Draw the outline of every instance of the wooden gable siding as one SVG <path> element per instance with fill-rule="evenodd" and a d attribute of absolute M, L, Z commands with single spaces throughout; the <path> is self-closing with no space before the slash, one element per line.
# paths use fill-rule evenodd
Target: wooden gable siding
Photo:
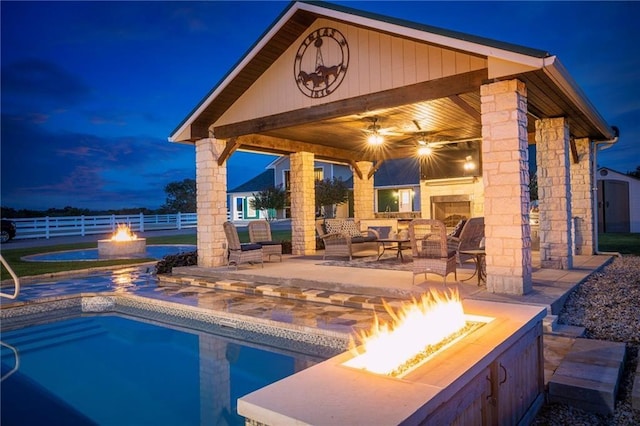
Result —
<path fill-rule="evenodd" d="M 242 95 L 220 118 L 214 125 L 219 126 L 309 107 L 413 84 L 486 68 L 487 59 L 378 32 L 320 18 Z M 303 95 L 296 86 L 293 68 L 295 54 L 303 39 L 311 32 L 321 27 L 330 27 L 338 29 L 345 37 L 349 46 L 350 57 L 348 69 L 345 79 L 335 92 L 325 98 L 315 99 Z"/>

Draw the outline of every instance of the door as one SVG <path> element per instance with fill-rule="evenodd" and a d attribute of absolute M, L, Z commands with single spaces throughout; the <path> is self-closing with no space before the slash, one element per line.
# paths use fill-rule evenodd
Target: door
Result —
<path fill-rule="evenodd" d="M 630 233 L 629 191 L 629 183 L 624 181 L 610 180 L 600 180 L 598 183 L 598 223 L 600 232 L 609 233 Z"/>
<path fill-rule="evenodd" d="M 412 212 L 412 189 L 401 189 L 398 191 L 399 205 L 399 212 Z"/>
<path fill-rule="evenodd" d="M 235 201 L 234 202 L 235 208 L 233 214 L 233 220 L 240 220 L 244 219 L 244 197 L 235 197 Z"/>

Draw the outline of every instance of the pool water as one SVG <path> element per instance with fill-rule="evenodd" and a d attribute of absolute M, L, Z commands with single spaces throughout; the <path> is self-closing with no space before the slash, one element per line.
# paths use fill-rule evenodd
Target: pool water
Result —
<path fill-rule="evenodd" d="M 99 257 L 98 248 L 91 249 L 83 249 L 44 253 L 22 257 L 26 261 L 49 262 L 76 261 L 87 261 L 104 260 Z M 194 251 L 196 250 L 196 246 L 187 244 L 177 245 L 150 245 L 146 246 L 146 253 L 141 255 L 128 255 L 123 258 L 141 257 L 145 257 L 157 259 L 161 259 L 165 256 Z"/>
<path fill-rule="evenodd" d="M 33 424 L 102 425 L 244 425 L 244 418 L 236 413 L 237 398 L 321 361 L 305 355 L 291 353 L 201 332 L 179 330 L 115 315 L 104 315 L 75 318 L 3 332 L 1 341 L 17 350 L 18 358 L 9 347 L 2 346 L 2 382 L 0 423 L 4 426 Z"/>

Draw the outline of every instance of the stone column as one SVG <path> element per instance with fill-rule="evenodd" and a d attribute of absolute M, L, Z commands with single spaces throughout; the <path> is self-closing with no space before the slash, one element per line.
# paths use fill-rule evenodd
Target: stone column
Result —
<path fill-rule="evenodd" d="M 291 206 L 292 250 L 292 254 L 297 255 L 307 255 L 314 254 L 316 246 L 315 239 L 315 187 L 314 164 L 314 157 L 313 153 L 303 152 L 290 154 Z"/>
<path fill-rule="evenodd" d="M 217 161 L 225 146 L 225 141 L 213 139 L 202 139 L 196 142 L 196 175 L 197 197 L 197 233 L 198 265 L 204 267 L 214 267 L 226 264 L 226 240 L 222 224 L 227 220 L 227 172 L 226 163 L 220 166 Z"/>
<path fill-rule="evenodd" d="M 529 292 L 532 288 L 531 239 L 529 221 L 529 186 L 527 124 L 527 97 L 525 84 L 517 79 L 488 84 L 481 86 L 482 143 L 486 250 L 487 288 L 489 292 L 521 295 Z"/>
<path fill-rule="evenodd" d="M 536 120 L 537 165 L 540 220 L 540 252 L 541 264 L 542 268 L 561 269 L 571 269 L 573 265 L 572 244 L 572 222 L 570 181 L 569 152 L 569 128 L 565 118 L 559 118 Z"/>
<path fill-rule="evenodd" d="M 570 169 L 570 176 L 571 208 L 575 228 L 573 241 L 574 239 L 575 254 L 580 255 L 591 255 L 595 253 L 594 244 L 594 222 L 593 199 L 594 195 L 593 190 L 593 153 L 592 146 L 588 138 L 574 140 L 578 158 L 578 163 L 571 162 Z"/>
<path fill-rule="evenodd" d="M 353 174 L 354 208 L 354 216 L 356 220 L 367 219 L 371 219 L 375 218 L 374 191 L 374 177 L 368 178 L 368 175 L 373 166 L 373 162 L 363 161 L 355 163 L 362 174 L 362 178 L 359 178 L 355 173 Z"/>

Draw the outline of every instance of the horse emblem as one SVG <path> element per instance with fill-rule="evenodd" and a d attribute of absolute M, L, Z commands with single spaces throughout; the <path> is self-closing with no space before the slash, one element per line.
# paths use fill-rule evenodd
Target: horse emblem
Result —
<path fill-rule="evenodd" d="M 309 97 L 316 98 L 321 98 L 333 93 L 343 80 L 347 71 L 349 56 L 348 46 L 346 40 L 338 30 L 330 28 L 321 28 L 309 34 L 304 40 L 297 52 L 294 63 L 294 72 L 296 84 L 302 93 Z M 329 63 L 334 65 L 325 65 L 325 60 Z"/>

